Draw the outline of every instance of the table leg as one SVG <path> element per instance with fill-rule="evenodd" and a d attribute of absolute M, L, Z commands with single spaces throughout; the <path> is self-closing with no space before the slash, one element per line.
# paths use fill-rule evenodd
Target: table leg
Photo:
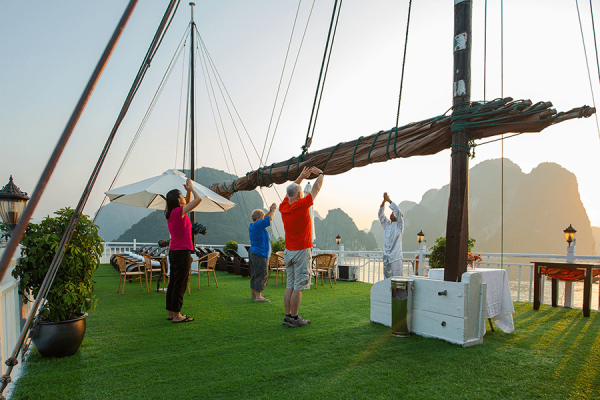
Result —
<path fill-rule="evenodd" d="M 583 291 L 583 313 L 584 317 L 590 317 L 590 308 L 591 292 L 592 270 L 591 266 L 585 268 L 584 288 Z"/>
<path fill-rule="evenodd" d="M 533 304 L 533 310 L 539 310 L 540 306 L 540 280 L 541 278 L 540 267 L 534 264 L 534 286 L 533 291 L 534 289 Z"/>
<path fill-rule="evenodd" d="M 552 307 L 557 307 L 558 289 L 558 279 L 552 279 L 552 297 L 551 301 Z"/>

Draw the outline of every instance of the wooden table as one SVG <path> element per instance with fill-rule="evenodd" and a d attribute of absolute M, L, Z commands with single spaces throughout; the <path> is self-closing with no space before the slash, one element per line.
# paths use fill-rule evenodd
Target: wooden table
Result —
<path fill-rule="evenodd" d="M 589 317 L 590 313 L 592 274 L 593 269 L 600 269 L 600 264 L 594 263 L 578 263 L 556 262 L 532 262 L 534 265 L 534 292 L 533 309 L 538 311 L 540 306 L 541 282 L 542 275 L 541 268 L 574 269 L 581 269 L 585 270 L 583 296 L 583 313 L 584 317 Z M 552 307 L 557 307 L 558 287 L 558 279 L 552 279 Z"/>

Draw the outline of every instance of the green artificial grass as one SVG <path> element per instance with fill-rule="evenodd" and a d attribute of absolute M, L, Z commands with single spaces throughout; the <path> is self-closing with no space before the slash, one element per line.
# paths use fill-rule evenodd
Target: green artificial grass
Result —
<path fill-rule="evenodd" d="M 275 285 L 272 279 L 263 293 L 272 303 L 255 303 L 249 300 L 249 279 L 218 271 L 219 288 L 203 280 L 197 291 L 197 277 L 192 277 L 192 296 L 186 294 L 182 311 L 197 320 L 191 323 L 175 324 L 166 320 L 165 297 L 163 293 L 140 291 L 137 283 L 126 285 L 124 296 L 117 292 L 118 274 L 110 265 L 103 265 L 95 275 L 98 306 L 88 317 L 86 337 L 76 355 L 62 359 L 44 359 L 34 349 L 13 393 L 13 399 L 408 399 L 596 399 L 600 397 L 600 319 L 595 311 L 586 319 L 580 310 L 557 308 L 542 305 L 540 311 L 532 311 L 532 303 L 515 303 L 515 331 L 510 334 L 488 330 L 482 345 L 465 348 L 439 340 L 420 337 L 398 338 L 390 336 L 390 328 L 370 322 L 370 284 L 355 282 L 339 282 L 331 289 L 327 284 L 304 292 L 299 314 L 312 321 L 310 327 L 292 328 L 283 325 L 285 284 Z"/>

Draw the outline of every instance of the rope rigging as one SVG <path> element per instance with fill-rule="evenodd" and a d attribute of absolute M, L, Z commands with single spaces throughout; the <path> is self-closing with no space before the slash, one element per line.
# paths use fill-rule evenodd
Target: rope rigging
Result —
<path fill-rule="evenodd" d="M 223 134 L 231 160 L 235 176 L 238 176 L 237 171 L 229 140 L 225 132 L 225 126 L 221 111 L 217 101 L 216 91 L 214 86 L 216 85 L 226 107 L 227 112 L 236 132 L 249 164 L 252 168 L 252 163 L 245 147 L 234 117 L 232 111 L 234 111 L 248 138 L 248 139 L 258 158 L 258 153 L 243 121 L 216 67 L 200 34 L 196 31 L 199 38 L 200 47 L 197 51 L 202 61 L 204 78 L 209 96 L 213 117 L 223 152 L 224 148 L 220 135 Z M 248 226 L 250 219 L 250 213 L 247 207 L 245 199 L 242 192 L 242 200 L 246 210 L 247 218 L 243 218 Z M 267 204 L 266 198 L 261 190 L 259 194 L 262 198 L 264 203 Z M 275 229 L 279 234 L 276 224 Z M 226 158 L 227 167 L 229 165 Z M 210 92 L 208 88 L 210 85 Z M 229 104 L 231 102 L 231 109 Z"/>
<path fill-rule="evenodd" d="M 176 144 L 175 148 L 174 167 L 176 170 L 177 166 L 178 151 L 179 145 L 179 141 L 181 130 L 181 120 L 182 119 L 178 118 L 177 127 Z M 182 104 L 183 94 L 183 88 L 184 88 L 183 84 L 185 73 L 184 65 L 182 62 L 182 69 L 181 82 L 179 100 L 178 115 L 181 115 Z M 185 43 L 183 52 L 184 60 L 185 58 Z"/>
<path fill-rule="evenodd" d="M 212 70 L 213 76 L 217 76 L 214 64 L 207 62 L 210 56 L 197 29 L 194 31 L 199 38 L 195 52 L 200 58 L 206 87 L 208 92 L 208 85 L 210 85 L 209 97 L 211 106 L 211 110 L 213 110 L 213 117 L 218 134 L 219 132 L 219 128 L 214 114 L 213 103 L 214 98 L 214 106 L 217 110 L 221 127 L 229 152 L 235 175 L 237 176 L 237 172 L 234 160 L 226 133 L 223 120 L 216 96 L 213 83 L 213 79 L 211 79 L 210 71 Z M 242 215 L 242 219 L 248 227 L 249 224 L 250 214 L 243 195 L 242 193 L 242 201 L 244 205 L 244 209 L 246 213 L 246 217 L 245 218 L 241 209 Z M 224 100 L 223 92 L 219 83 L 219 80 L 215 79 L 222 97 Z M 227 109 L 235 127 L 235 123 L 228 107 Z M 227 172 L 231 175 L 230 171 Z M 225 103 L 227 105 L 226 100 Z"/>
<path fill-rule="evenodd" d="M 338 24 L 342 3 L 343 0 L 340 0 L 339 8 L 337 7 L 338 1 L 336 0 L 334 4 L 328 35 L 320 72 L 312 110 L 305 142 L 304 146 L 302 146 L 302 155 L 306 154 L 312 142 L 313 137 L 321 101 L 330 60 Z M 335 21 L 335 29 L 333 27 Z M 333 36 L 332 33 L 332 27 L 333 29 Z"/>
<path fill-rule="evenodd" d="M 147 122 L 155 107 L 164 89 L 164 88 L 170 77 L 173 69 L 182 52 L 182 47 L 185 42 L 185 38 L 188 33 L 187 29 L 174 54 L 161 81 L 145 114 L 119 167 L 112 182 L 111 183 L 108 190 L 111 190 L 114 186 L 125 166 L 139 138 L 145 127 Z M 108 196 L 104 196 L 103 200 L 94 218 L 94 223 Z M 136 86 L 134 93 L 138 91 Z M 146 65 L 149 67 L 150 63 Z"/>
<path fill-rule="evenodd" d="M 288 84 L 280 110 L 277 122 L 272 136 L 267 155 L 262 162 L 263 167 L 267 163 L 277 130 L 281 117 L 285 103 L 291 84 L 298 61 L 301 50 L 303 45 L 307 30 L 312 14 L 314 8 L 315 0 L 314 0 L 307 20 L 303 34 L 292 70 L 288 83 Z"/>
<path fill-rule="evenodd" d="M 22 347 L 26 336 L 31 337 L 30 330 L 34 316 L 38 311 L 38 307 L 44 307 L 47 294 L 54 280 L 67 249 L 69 243 L 101 169 L 120 125 L 124 118 L 152 60 L 174 16 L 179 4 L 179 0 L 172 0 L 168 5 L 147 53 L 113 127 L 75 210 L 58 247 L 26 321 L 23 327 L 12 354 L 7 363 L 9 367 L 2 379 L 2 385 L 0 393 L 2 393 L 10 381 L 10 375 L 14 366 L 18 362 L 16 358 Z M 55 152 L 64 147 L 85 104 L 82 100 L 87 99 L 119 37 L 136 4 L 136 0 L 131 0 L 128 5 L 92 75 L 84 93 L 69 122 L 61 140 L 54 151 L 56 156 L 52 156 L 40 181 L 45 186 L 53 168 L 61 154 Z M 24 232 L 20 230 L 29 220 L 42 191 L 38 185 L 19 223 L 14 231 L 6 251 L 2 259 L 2 276 L 9 261 L 8 260 L 14 252 L 13 243 L 19 243 Z M 30 345 L 26 344 L 25 349 Z"/>
<path fill-rule="evenodd" d="M 288 57 L 290 50 L 298 16 L 300 8 L 302 1 L 300 0 L 297 7 L 296 14 L 292 28 L 292 30 L 288 44 L 280 77 L 271 114 L 269 121 L 262 152 L 260 156 L 260 161 L 262 165 L 264 153 L 268 140 L 269 134 L 273 120 L 274 115 L 279 94 L 287 62 Z M 276 135 L 274 131 L 273 136 Z M 313 8 L 314 6 L 314 0 L 313 2 Z M 312 13 L 312 7 L 311 9 L 311 15 Z M 283 109 L 283 104 L 281 108 Z M 289 90 L 289 83 L 288 88 Z"/>
<path fill-rule="evenodd" d="M 582 23 L 579 9 L 578 0 L 575 1 L 576 6 L 579 23 L 585 60 L 588 76 L 590 87 L 590 91 L 593 103 L 595 108 L 595 101 L 593 91 L 591 75 L 587 53 L 585 43 Z M 598 123 L 598 118 L 596 114 L 596 124 L 599 137 L 600 139 L 600 127 Z M 596 47 L 595 28 L 594 28 L 594 41 Z M 592 11 L 591 6 L 591 0 L 590 1 L 590 11 Z M 593 24 L 593 13 L 592 15 L 592 26 Z M 596 55 L 597 53 L 597 46 L 596 48 Z M 600 76 L 600 70 L 599 72 L 599 78 Z"/>
<path fill-rule="evenodd" d="M 397 109 L 396 126 L 396 130 L 397 132 L 399 122 L 401 102 L 402 98 L 402 92 L 404 76 L 408 39 L 410 20 L 412 0 L 409 0 L 409 5 L 408 9 L 407 22 L 405 37 L 404 52 L 403 56 L 402 69 L 400 84 L 399 95 L 398 105 Z"/>

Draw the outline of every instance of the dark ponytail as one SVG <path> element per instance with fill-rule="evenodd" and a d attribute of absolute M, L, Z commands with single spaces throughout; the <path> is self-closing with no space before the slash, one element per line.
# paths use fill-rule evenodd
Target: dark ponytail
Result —
<path fill-rule="evenodd" d="M 165 216 L 167 220 L 169 219 L 171 212 L 171 211 L 180 206 L 179 201 L 179 197 L 181 193 L 178 189 L 174 189 L 170 191 L 169 191 L 166 196 L 166 201 Z"/>

